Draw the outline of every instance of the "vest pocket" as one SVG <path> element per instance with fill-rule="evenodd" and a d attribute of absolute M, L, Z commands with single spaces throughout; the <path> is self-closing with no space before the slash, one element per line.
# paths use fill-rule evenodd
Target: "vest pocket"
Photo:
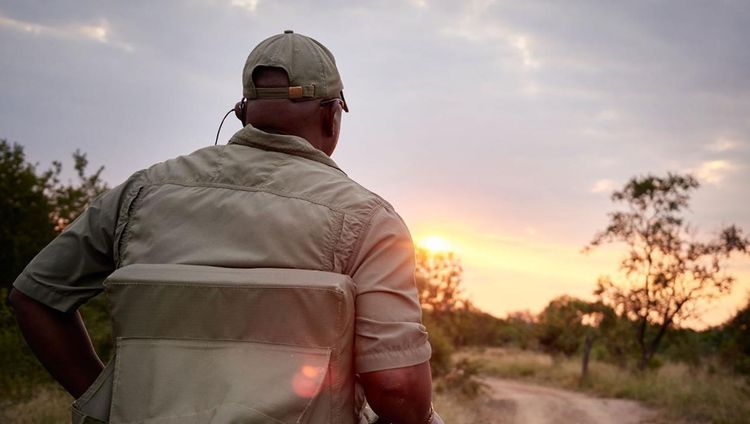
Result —
<path fill-rule="evenodd" d="M 112 396 L 112 388 L 114 373 L 113 374 L 115 361 L 116 360 L 112 359 L 87 390 L 71 404 L 72 422 L 75 424 L 102 423 L 106 423 L 109 417 L 110 404 Z"/>
<path fill-rule="evenodd" d="M 329 369 L 331 350 L 327 348 L 311 348 L 257 342 L 171 339 L 118 338 L 110 418 L 111 423 L 206 423 L 210 422 L 275 423 L 306 423 L 313 417 L 316 422 L 330 422 L 331 399 L 329 390 L 324 389 L 330 378 Z"/>

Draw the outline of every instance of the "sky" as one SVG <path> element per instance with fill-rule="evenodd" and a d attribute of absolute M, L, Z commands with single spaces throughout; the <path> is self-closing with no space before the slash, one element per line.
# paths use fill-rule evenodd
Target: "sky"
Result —
<path fill-rule="evenodd" d="M 691 172 L 702 182 L 686 215 L 703 238 L 715 235 L 721 226 L 734 223 L 750 231 L 750 48 L 750 3 L 743 1 L 692 1 L 562 2 L 389 0 L 359 1 L 186 0 L 182 1 L 0 1 L 0 137 L 24 145 L 28 158 L 43 168 L 81 148 L 93 166 L 105 165 L 104 178 L 113 186 L 148 165 L 212 144 L 220 119 L 241 97 L 241 71 L 249 50 L 266 37 L 291 29 L 319 40 L 335 54 L 351 112 L 344 117 L 341 140 L 333 158 L 355 180 L 389 200 L 406 221 L 417 241 L 434 234 L 446 238 L 463 261 L 465 293 L 481 308 L 500 317 L 515 310 L 539 311 L 554 297 L 565 294 L 591 299 L 597 276 L 616 273 L 621 247 L 612 246 L 584 255 L 580 251 L 607 222 L 607 213 L 614 208 L 608 196 L 635 175 Z M 690 324 L 697 327 L 719 323 L 731 316 L 750 294 L 750 258 L 731 261 L 729 269 L 739 279 L 731 296 L 704 307 L 704 316 Z M 241 127 L 238 120 L 229 118 L 219 138 L 222 143 Z"/>

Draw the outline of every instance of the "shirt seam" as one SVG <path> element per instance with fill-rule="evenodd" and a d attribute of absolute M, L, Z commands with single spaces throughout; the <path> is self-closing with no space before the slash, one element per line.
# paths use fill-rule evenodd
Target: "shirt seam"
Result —
<path fill-rule="evenodd" d="M 257 192 L 266 193 L 286 198 L 301 200 L 313 204 L 324 207 L 332 211 L 339 213 L 345 213 L 345 210 L 305 197 L 268 189 L 267 186 L 257 187 L 251 187 L 222 183 L 200 182 L 191 182 L 172 180 L 162 180 L 162 181 L 145 184 L 144 187 L 156 187 L 166 185 L 172 185 L 186 187 L 219 188 L 223 189 L 250 192 Z"/>
<path fill-rule="evenodd" d="M 53 286 L 41 284 L 27 272 L 24 269 L 13 284 L 13 288 L 19 291 L 25 295 L 37 301 L 58 311 L 67 312 L 71 310 L 75 310 L 82 305 L 85 301 L 76 300 L 72 301 L 68 295 L 69 291 L 65 290 L 61 290 Z M 66 306 L 59 306 L 64 303 Z M 70 308 L 66 307 L 70 304 Z"/>
<path fill-rule="evenodd" d="M 351 268 L 353 265 L 352 261 L 358 256 L 361 248 L 364 242 L 364 235 L 368 233 L 372 223 L 373 218 L 378 211 L 379 213 L 381 209 L 385 211 L 385 207 L 382 203 L 378 202 L 377 206 L 373 208 L 367 216 L 367 220 L 364 227 L 357 236 L 357 239 L 354 245 L 354 248 L 350 256 L 347 260 L 345 268 L 346 272 L 351 274 Z"/>
<path fill-rule="evenodd" d="M 418 345 L 411 345 L 408 347 L 400 348 L 396 348 L 381 350 L 360 355 L 355 354 L 355 358 L 359 359 L 366 358 L 375 358 L 385 356 L 392 356 L 393 354 L 404 353 L 410 352 L 419 351 L 426 348 L 426 346 L 429 346 L 429 341 L 425 340 L 422 344 Z"/>

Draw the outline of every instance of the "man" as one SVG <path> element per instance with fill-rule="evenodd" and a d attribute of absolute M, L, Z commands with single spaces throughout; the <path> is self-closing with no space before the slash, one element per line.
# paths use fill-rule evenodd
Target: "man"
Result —
<path fill-rule="evenodd" d="M 35 257 L 15 282 L 10 299 L 27 342 L 43 364 L 73 397 L 82 395 L 104 367 L 94 350 L 76 308 L 102 291 L 102 280 L 117 268 L 134 263 L 193 264 L 237 268 L 296 268 L 328 271 L 350 275 L 357 286 L 355 324 L 355 368 L 369 404 L 383 421 L 398 423 L 440 422 L 431 410 L 430 348 L 421 318 L 414 280 L 414 249 L 406 226 L 388 203 L 350 180 L 330 157 L 338 142 L 342 111 L 348 111 L 334 57 L 323 45 L 307 37 L 288 31 L 264 40 L 249 55 L 243 73 L 243 99 L 234 110 L 245 126 L 224 146 L 213 146 L 156 165 L 133 175 L 124 183 L 94 201 L 87 211 Z"/>

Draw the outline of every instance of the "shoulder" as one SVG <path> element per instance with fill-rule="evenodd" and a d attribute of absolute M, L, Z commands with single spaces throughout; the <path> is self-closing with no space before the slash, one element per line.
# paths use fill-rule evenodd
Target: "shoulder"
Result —
<path fill-rule="evenodd" d="M 209 146 L 197 150 L 189 154 L 181 155 L 156 163 L 141 171 L 138 178 L 149 183 L 157 183 L 170 180 L 177 180 L 197 178 L 204 174 L 212 172 L 221 162 L 223 146 Z"/>

